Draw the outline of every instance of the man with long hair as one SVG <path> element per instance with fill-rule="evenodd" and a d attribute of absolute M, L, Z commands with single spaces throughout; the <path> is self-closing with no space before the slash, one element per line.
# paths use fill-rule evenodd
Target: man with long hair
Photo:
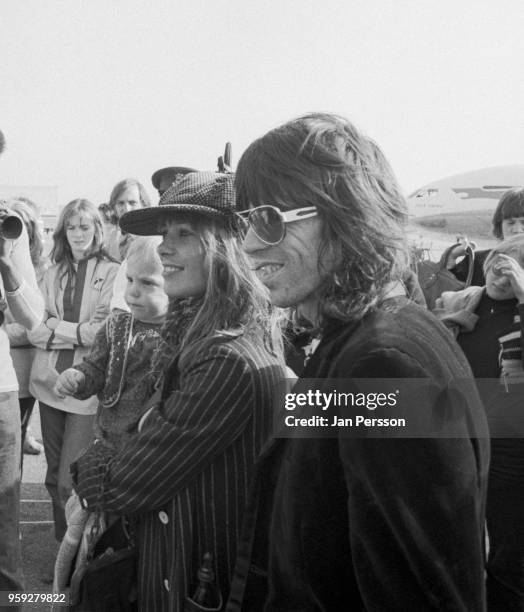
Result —
<path fill-rule="evenodd" d="M 248 227 L 243 245 L 257 274 L 269 290 L 274 305 L 294 310 L 295 319 L 315 336 L 298 389 L 313 391 L 307 380 L 315 379 L 316 390 L 332 395 L 333 383 L 352 390 L 360 379 L 372 380 L 370 390 L 379 391 L 391 379 L 429 379 L 433 393 L 418 393 L 417 402 L 402 406 L 408 417 L 427 419 L 450 437 L 435 436 L 427 427 L 396 438 L 365 427 L 351 436 L 341 427 L 294 428 L 292 434 L 283 432 L 261 453 L 227 611 L 367 610 L 374 611 L 483 610 L 485 605 L 483 558 L 484 505 L 489 453 L 485 416 L 467 362 L 453 339 L 432 315 L 409 299 L 403 281 L 408 264 L 404 225 L 407 216 L 405 202 L 392 171 L 379 147 L 344 118 L 328 114 L 311 114 L 282 125 L 249 145 L 237 168 L 237 209 L 246 211 Z"/>

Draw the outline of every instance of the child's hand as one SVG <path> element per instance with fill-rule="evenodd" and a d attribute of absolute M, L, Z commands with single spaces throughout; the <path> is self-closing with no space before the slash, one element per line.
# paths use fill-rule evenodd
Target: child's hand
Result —
<path fill-rule="evenodd" d="M 55 384 L 54 391 L 61 399 L 75 394 L 81 385 L 83 385 L 85 378 L 84 374 L 74 368 L 69 368 L 60 374 Z"/>
<path fill-rule="evenodd" d="M 81 504 L 80 500 L 76 492 L 73 492 L 66 503 L 65 508 L 65 514 L 68 527 L 69 526 L 80 525 L 83 527 L 87 518 L 89 511 L 83 508 Z"/>
<path fill-rule="evenodd" d="M 524 303 L 524 270 L 514 258 L 504 254 L 498 254 L 496 264 L 495 264 L 497 271 L 507 277 L 513 290 L 515 296 L 520 303 Z"/>

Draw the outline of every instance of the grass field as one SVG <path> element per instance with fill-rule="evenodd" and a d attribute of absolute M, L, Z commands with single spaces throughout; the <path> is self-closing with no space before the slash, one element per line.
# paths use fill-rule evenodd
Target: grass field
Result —
<path fill-rule="evenodd" d="M 454 239 L 457 234 L 464 234 L 473 239 L 488 240 L 493 240 L 491 219 L 493 215 L 492 211 L 480 210 L 476 211 L 439 214 L 418 218 L 413 218 L 412 222 L 414 226 L 438 232 L 444 235 L 448 235 Z"/>
<path fill-rule="evenodd" d="M 408 228 L 408 239 L 411 246 L 427 252 L 433 261 L 437 261 L 440 257 L 445 248 L 456 242 L 457 235 L 464 235 L 477 244 L 477 248 L 482 249 L 491 248 L 497 243 L 492 234 L 492 211 L 476 211 L 439 214 L 419 218 L 415 217 L 411 218 Z"/>

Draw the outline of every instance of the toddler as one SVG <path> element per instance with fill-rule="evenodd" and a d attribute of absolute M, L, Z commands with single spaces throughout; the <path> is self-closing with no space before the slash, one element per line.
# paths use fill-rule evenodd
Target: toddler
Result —
<path fill-rule="evenodd" d="M 163 287 L 162 265 L 156 249 L 160 241 L 160 237 L 139 237 L 131 244 L 127 258 L 127 280 L 124 298 L 131 312 L 113 311 L 97 334 L 90 353 L 83 362 L 62 372 L 57 381 L 54 391 L 61 396 L 70 395 L 78 399 L 85 399 L 96 393 L 100 399 L 95 424 L 95 439 L 117 449 L 123 445 L 135 429 L 148 397 L 148 386 L 146 377 L 149 371 L 153 353 L 159 343 L 160 337 L 159 333 L 167 311 L 168 299 Z"/>

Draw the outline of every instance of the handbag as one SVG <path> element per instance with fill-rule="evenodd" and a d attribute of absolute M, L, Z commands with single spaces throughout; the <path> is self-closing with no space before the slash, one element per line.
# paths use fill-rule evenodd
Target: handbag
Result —
<path fill-rule="evenodd" d="M 453 273 L 448 270 L 446 266 L 450 253 L 458 245 L 454 244 L 446 249 L 437 263 L 429 260 L 423 260 L 416 263 L 416 273 L 429 310 L 433 310 L 437 299 L 446 291 L 456 291 L 464 288 L 470 286 L 473 273 L 474 259 L 474 250 L 469 244 L 466 248 L 466 252 L 465 256 L 468 261 L 468 272 L 466 282 L 461 281 L 455 277 Z"/>
<path fill-rule="evenodd" d="M 102 513 L 101 504 L 106 472 L 109 467 L 108 461 L 100 479 L 100 489 L 94 511 L 96 517 L 91 529 L 86 562 L 75 570 L 71 578 L 70 601 L 70 610 L 77 612 L 137 612 L 137 548 L 134 535 L 134 526 L 126 516 L 119 517 L 102 531 Z"/>
<path fill-rule="evenodd" d="M 137 560 L 137 549 L 125 523 L 126 519 L 122 516 L 104 532 L 95 545 L 92 557 L 88 560 L 87 564 L 78 575 L 72 574 L 70 598 L 71 604 L 70 610 L 77 612 L 137 612 L 136 568 Z"/>

